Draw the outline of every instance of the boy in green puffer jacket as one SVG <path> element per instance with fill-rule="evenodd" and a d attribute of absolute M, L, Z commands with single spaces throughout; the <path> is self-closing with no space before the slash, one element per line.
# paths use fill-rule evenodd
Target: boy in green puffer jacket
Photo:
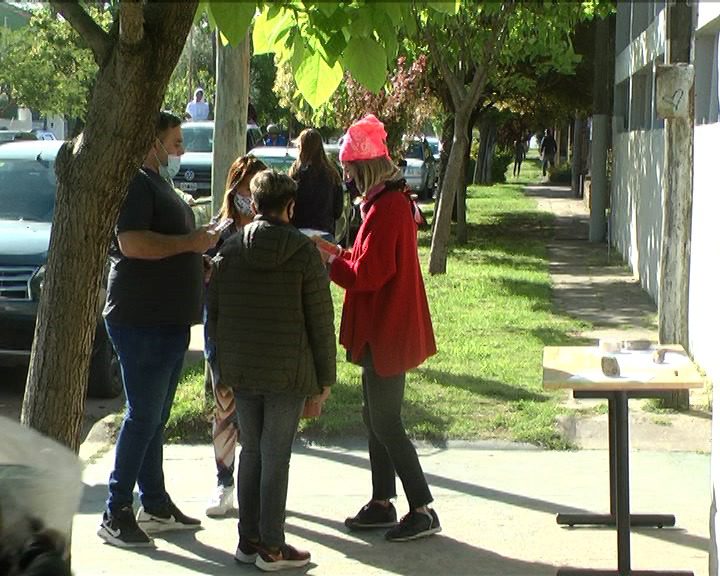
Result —
<path fill-rule="evenodd" d="M 238 470 L 239 542 L 235 557 L 238 562 L 251 563 L 266 571 L 303 566 L 309 562 L 310 554 L 285 544 L 284 523 L 289 463 L 293 441 L 305 401 L 322 405 L 336 379 L 334 317 L 328 277 L 319 253 L 312 242 L 290 224 L 294 209 L 296 185 L 289 177 L 271 170 L 264 170 L 253 177 L 250 187 L 257 217 L 225 242 L 214 262 L 208 297 L 208 331 L 217 346 L 217 357 L 221 380 L 235 390 L 241 451 Z"/>

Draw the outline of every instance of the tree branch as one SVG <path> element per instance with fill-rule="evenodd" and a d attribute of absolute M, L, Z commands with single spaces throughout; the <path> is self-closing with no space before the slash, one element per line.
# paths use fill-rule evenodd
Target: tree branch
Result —
<path fill-rule="evenodd" d="M 144 20 L 143 5 L 140 0 L 123 0 L 120 5 L 120 41 L 125 44 L 136 45 L 143 39 L 144 33 Z"/>
<path fill-rule="evenodd" d="M 447 86 L 455 109 L 458 108 L 463 99 L 463 86 L 451 69 L 448 64 L 442 56 L 434 37 L 427 26 L 425 29 L 425 36 L 433 59 L 440 70 L 442 76 L 445 80 Z"/>
<path fill-rule="evenodd" d="M 111 47 L 111 43 L 107 34 L 84 9 L 78 2 L 72 2 L 55 0 L 51 0 L 51 4 L 63 17 L 79 34 L 84 40 L 92 51 L 95 62 L 100 66 L 103 64 Z"/>

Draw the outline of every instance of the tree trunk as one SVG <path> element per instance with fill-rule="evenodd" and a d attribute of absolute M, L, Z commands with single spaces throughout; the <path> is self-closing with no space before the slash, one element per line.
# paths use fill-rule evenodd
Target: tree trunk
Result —
<path fill-rule="evenodd" d="M 694 100 L 692 95 L 689 99 L 688 117 L 666 119 L 664 132 L 663 213 L 663 227 L 660 262 L 660 281 L 658 302 L 659 320 L 659 343 L 664 344 L 681 344 L 687 349 L 689 345 L 689 331 L 688 320 L 689 298 L 690 246 L 691 235 L 693 187 Z M 668 14 L 666 63 L 689 62 L 693 11 L 692 5 L 673 3 L 666 8 Z M 674 391 L 662 399 L 664 407 L 679 409 L 689 409 L 689 391 Z M 694 87 L 689 94 L 694 94 Z"/>
<path fill-rule="evenodd" d="M 443 124 L 442 133 L 442 148 L 440 156 L 440 171 L 435 198 L 433 211 L 432 234 L 434 235 L 437 213 L 441 195 L 440 191 L 442 190 L 445 174 L 447 170 L 447 166 L 454 136 L 454 113 L 448 113 Z"/>
<path fill-rule="evenodd" d="M 249 92 L 250 50 L 249 30 L 244 39 L 238 46 L 221 45 L 220 35 L 216 35 L 217 43 L 217 83 L 215 107 L 216 111 L 213 153 L 212 182 L 212 192 L 213 214 L 217 213 L 222 204 L 225 191 L 226 178 L 230 167 L 236 158 L 246 153 L 246 135 Z"/>
<path fill-rule="evenodd" d="M 136 43 L 121 41 L 116 30 L 107 36 L 108 51 L 102 60 L 90 103 L 84 132 L 75 140 L 64 145 L 57 159 L 58 189 L 44 287 L 40 302 L 22 413 L 21 422 L 78 451 L 90 356 L 100 300 L 99 296 L 109 241 L 130 179 L 135 174 L 152 142 L 157 117 L 170 76 L 178 60 L 197 6 L 196 2 L 145 5 L 144 36 Z"/>
<path fill-rule="evenodd" d="M 466 178 L 462 171 L 463 161 L 467 154 L 469 143 L 467 136 L 467 128 L 470 118 L 470 112 L 466 106 L 459 110 L 456 110 L 454 118 L 454 140 L 451 148 L 440 194 L 436 216 L 437 223 L 434 228 L 430 251 L 429 274 L 440 274 L 446 272 L 446 263 L 449 245 L 452 205 L 459 187 L 463 185 Z"/>
<path fill-rule="evenodd" d="M 574 123 L 572 147 L 572 157 L 571 172 L 572 183 L 571 183 L 573 195 L 577 198 L 581 198 L 583 193 L 582 188 L 581 176 L 582 172 L 583 148 L 582 144 L 584 131 L 582 114 L 578 111 L 576 111 Z"/>

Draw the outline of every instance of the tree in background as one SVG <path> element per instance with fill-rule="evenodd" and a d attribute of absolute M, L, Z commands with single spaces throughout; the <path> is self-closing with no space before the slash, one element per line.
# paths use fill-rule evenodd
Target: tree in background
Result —
<path fill-rule="evenodd" d="M 98 67 L 89 50 L 83 48 L 84 43 L 79 33 L 72 28 L 47 5 L 30 6 L 32 16 L 27 26 L 18 30 L 0 28 L 0 88 L 18 104 L 32 109 L 44 115 L 61 115 L 71 118 L 85 119 L 89 94 L 98 71 Z M 87 8 L 92 17 L 104 31 L 108 31 L 112 18 L 111 11 L 92 7 Z"/>

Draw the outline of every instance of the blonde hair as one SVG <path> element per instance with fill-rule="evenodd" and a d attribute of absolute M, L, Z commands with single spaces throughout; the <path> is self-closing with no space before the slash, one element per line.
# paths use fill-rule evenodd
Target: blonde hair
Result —
<path fill-rule="evenodd" d="M 363 194 L 365 194 L 376 185 L 391 181 L 396 181 L 402 177 L 402 171 L 391 160 L 384 156 L 377 158 L 346 162 L 353 167 L 355 183 L 359 191 Z"/>
<path fill-rule="evenodd" d="M 237 158 L 231 166 L 228 172 L 226 183 L 226 190 L 219 216 L 220 219 L 229 218 L 234 218 L 235 214 L 235 209 L 233 201 L 238 187 L 246 178 L 250 178 L 268 167 L 262 161 L 251 155 L 246 155 Z"/>

